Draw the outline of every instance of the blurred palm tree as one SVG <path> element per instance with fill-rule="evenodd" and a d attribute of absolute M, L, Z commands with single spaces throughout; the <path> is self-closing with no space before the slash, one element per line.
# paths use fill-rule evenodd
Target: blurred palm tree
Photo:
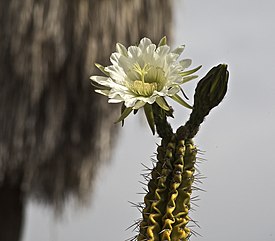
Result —
<path fill-rule="evenodd" d="M 163 35 L 171 36 L 171 0 L 59 0 L 1 0 L 0 5 L 0 140 L 0 241 L 16 241 L 20 238 L 24 207 L 27 200 L 31 197 L 60 209 L 66 199 L 71 196 L 81 201 L 90 196 L 93 181 L 101 162 L 108 160 L 116 132 L 113 122 L 118 115 L 116 107 L 107 104 L 105 98 L 93 93 L 88 76 L 96 72 L 93 63 L 108 64 L 108 57 L 114 48 L 116 41 L 128 45 L 139 41 L 142 37 L 147 36 L 157 43 Z"/>

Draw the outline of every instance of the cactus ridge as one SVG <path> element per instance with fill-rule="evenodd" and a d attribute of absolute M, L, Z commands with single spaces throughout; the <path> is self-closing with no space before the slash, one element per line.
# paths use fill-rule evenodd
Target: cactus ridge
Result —
<path fill-rule="evenodd" d="M 152 171 L 151 175 L 151 179 L 148 184 L 148 192 L 144 199 L 145 207 L 143 211 L 143 220 L 140 225 L 140 232 L 138 240 L 158 240 L 153 238 L 158 236 L 162 229 L 161 222 L 162 217 L 165 207 L 167 200 L 167 182 L 171 174 L 171 163 L 173 159 L 175 147 L 174 138 L 172 138 L 173 141 L 169 142 L 166 146 L 166 148 L 163 147 L 163 143 L 158 148 L 158 152 L 157 157 L 158 161 L 155 167 Z M 146 237 L 146 239 L 143 238 Z"/>
<path fill-rule="evenodd" d="M 145 206 L 142 213 L 143 219 L 140 225 L 140 229 L 137 238 L 138 241 L 184 241 L 190 237 L 192 231 L 186 226 L 190 220 L 188 215 L 190 208 L 190 202 L 192 190 L 192 185 L 194 180 L 195 164 L 197 150 L 191 139 L 183 140 L 178 140 L 174 134 L 168 143 L 163 141 L 157 150 L 157 165 L 152 169 L 151 178 L 148 184 L 148 192 L 144 199 Z"/>

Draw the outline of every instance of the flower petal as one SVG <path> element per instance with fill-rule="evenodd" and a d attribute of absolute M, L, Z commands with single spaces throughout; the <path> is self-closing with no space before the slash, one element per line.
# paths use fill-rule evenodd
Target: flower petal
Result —
<path fill-rule="evenodd" d="M 184 50 L 185 49 L 185 45 L 181 45 L 175 49 L 170 53 L 174 53 L 179 55 L 177 56 L 180 56 Z"/>
<path fill-rule="evenodd" d="M 168 53 L 170 54 L 166 55 L 166 63 L 167 65 L 171 65 L 174 64 L 178 57 L 178 55 L 174 53 Z"/>
<path fill-rule="evenodd" d="M 121 99 L 110 99 L 109 98 L 108 103 L 119 103 L 125 100 Z"/>
<path fill-rule="evenodd" d="M 124 120 L 132 111 L 132 108 L 128 108 L 126 107 L 122 113 L 120 117 L 115 123 L 117 123 Z"/>
<path fill-rule="evenodd" d="M 116 47 L 117 52 L 121 54 L 122 55 L 127 57 L 128 56 L 128 52 L 124 45 L 123 45 L 119 43 L 118 44 L 117 42 Z"/>
<path fill-rule="evenodd" d="M 135 46 L 130 46 L 128 49 L 128 54 L 130 58 L 134 59 L 138 59 L 139 57 L 142 53 L 141 49 L 139 47 Z"/>
<path fill-rule="evenodd" d="M 179 62 L 179 63 L 183 69 L 187 68 L 191 65 L 192 61 L 191 59 L 184 59 L 180 61 Z"/>
<path fill-rule="evenodd" d="M 103 95 L 108 96 L 110 91 L 111 90 L 102 90 L 96 89 L 95 92 Z"/>
<path fill-rule="evenodd" d="M 113 65 L 117 65 L 119 61 L 121 54 L 117 52 L 115 52 L 111 54 L 110 59 L 110 60 Z"/>
<path fill-rule="evenodd" d="M 179 74 L 182 76 L 186 76 L 194 73 L 199 70 L 202 66 L 202 65 L 199 66 L 191 70 L 182 72 Z"/>
<path fill-rule="evenodd" d="M 134 109 L 138 109 L 142 107 L 147 103 L 141 100 L 138 100 L 135 104 L 133 108 Z"/>
<path fill-rule="evenodd" d="M 168 54 L 170 50 L 170 47 L 166 45 L 162 46 L 161 46 L 156 49 L 156 52 L 160 58 L 162 58 Z"/>
<path fill-rule="evenodd" d="M 180 96 L 176 94 L 172 96 L 169 97 L 171 98 L 180 104 L 187 108 L 192 109 L 192 106 L 191 106 L 180 97 Z"/>
<path fill-rule="evenodd" d="M 198 77 L 197 75 L 193 75 L 191 76 L 183 77 L 183 78 L 180 84 L 182 84 L 190 81 Z"/>
<path fill-rule="evenodd" d="M 163 109 L 167 111 L 170 111 L 170 109 L 165 100 L 163 97 L 157 97 L 156 99 L 156 103 Z"/>
<path fill-rule="evenodd" d="M 180 91 L 180 89 L 179 85 L 176 84 L 172 86 L 168 89 L 168 95 L 170 96 L 174 95 Z"/>
<path fill-rule="evenodd" d="M 104 86 L 111 87 L 112 85 L 112 81 L 109 77 L 99 76 L 91 76 L 90 79 L 95 82 L 99 84 Z"/>
<path fill-rule="evenodd" d="M 144 111 L 146 116 L 147 121 L 154 136 L 155 132 L 155 124 L 154 117 L 153 113 L 152 106 L 148 104 L 147 103 L 144 107 Z"/>
<path fill-rule="evenodd" d="M 116 65 L 112 65 L 105 68 L 105 69 L 110 75 L 110 76 L 116 83 L 121 84 L 125 84 L 125 78 L 127 77 L 124 71 L 120 66 Z"/>
<path fill-rule="evenodd" d="M 135 104 L 137 102 L 137 98 L 133 97 L 129 97 L 131 98 L 126 98 L 125 101 L 125 106 L 127 107 L 131 107 L 132 108 Z"/>
<path fill-rule="evenodd" d="M 140 64 L 143 65 L 147 63 L 149 63 L 155 65 L 156 54 L 155 49 L 156 51 L 156 45 L 154 44 L 152 44 L 148 46 L 147 47 L 143 53 L 143 57 L 142 55 L 143 64 L 141 61 Z"/>
<path fill-rule="evenodd" d="M 150 39 L 145 37 L 146 38 L 141 39 L 140 44 L 139 42 L 138 48 L 140 48 L 142 52 L 145 51 L 146 48 L 151 44 L 152 44 L 151 40 Z"/>
<path fill-rule="evenodd" d="M 158 47 L 162 46 L 167 44 L 167 39 L 165 35 L 159 42 Z"/>
<path fill-rule="evenodd" d="M 106 70 L 105 72 L 105 67 L 97 63 L 95 63 L 95 66 L 103 73 L 108 76 L 109 76 L 109 74 Z"/>

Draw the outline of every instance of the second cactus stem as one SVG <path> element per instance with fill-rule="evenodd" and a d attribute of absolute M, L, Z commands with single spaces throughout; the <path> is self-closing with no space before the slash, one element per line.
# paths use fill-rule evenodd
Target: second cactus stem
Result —
<path fill-rule="evenodd" d="M 151 173 L 151 178 L 148 184 L 148 192 L 144 199 L 145 207 L 143 210 L 143 220 L 140 225 L 140 231 L 137 240 L 140 241 L 185 241 L 191 236 L 191 230 L 186 226 L 190 220 L 189 215 L 192 186 L 194 178 L 196 155 L 197 151 L 191 139 L 182 140 L 178 139 L 176 135 L 172 135 L 170 142 L 162 142 L 157 151 L 157 162 Z"/>

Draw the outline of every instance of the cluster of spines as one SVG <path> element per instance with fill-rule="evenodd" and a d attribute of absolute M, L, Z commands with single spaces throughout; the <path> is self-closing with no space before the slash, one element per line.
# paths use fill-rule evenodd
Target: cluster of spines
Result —
<path fill-rule="evenodd" d="M 190 220 L 189 216 L 190 204 L 192 189 L 194 178 L 196 154 L 196 148 L 191 140 L 178 140 L 174 135 L 169 143 L 162 143 L 162 145 L 158 147 L 157 162 L 151 173 L 151 178 L 148 184 L 148 192 L 144 199 L 144 208 L 142 212 L 143 217 L 140 225 L 140 229 L 137 238 L 138 241 L 184 241 L 190 237 L 191 232 L 187 225 Z"/>

